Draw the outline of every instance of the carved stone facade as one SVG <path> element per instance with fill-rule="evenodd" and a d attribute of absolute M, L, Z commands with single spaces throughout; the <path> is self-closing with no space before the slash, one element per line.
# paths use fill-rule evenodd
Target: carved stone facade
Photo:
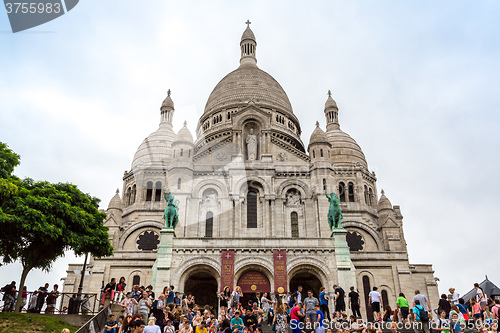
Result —
<path fill-rule="evenodd" d="M 257 67 L 255 55 L 256 38 L 248 27 L 242 37 L 240 66 L 221 80 L 210 96 L 197 128 L 195 141 L 186 125 L 176 134 L 172 127 L 174 105 L 169 92 L 161 107 L 161 121 L 158 129 L 145 139 L 135 154 L 131 169 L 123 175 L 123 198 L 117 193 L 109 203 L 106 224 L 116 254 L 112 258 L 90 259 L 91 274 L 85 280 L 84 291 L 97 292 L 113 277 L 124 276 L 130 287 L 134 278 L 144 285 L 152 284 L 152 267 L 156 258 L 156 243 L 164 223 L 162 216 L 165 205 L 161 192 L 166 186 L 179 201 L 179 220 L 173 241 L 170 282 L 182 293 L 192 291 L 200 285 L 215 289 L 203 291 L 214 295 L 207 298 L 211 302 L 220 288 L 222 250 L 235 250 L 234 288 L 243 274 L 252 271 L 263 273 L 273 287 L 273 250 L 286 250 L 289 290 L 301 283 L 315 289 L 322 285 L 332 292 L 332 285 L 339 282 L 338 265 L 327 220 L 328 201 L 324 194 L 334 192 L 340 197 L 343 216 L 342 225 L 348 232 L 347 240 L 351 248 L 350 256 L 355 268 L 356 281 L 363 303 L 368 289 L 376 285 L 393 307 L 400 291 L 410 297 L 417 288 L 429 296 L 433 306 L 438 302 L 438 290 L 431 265 L 413 265 L 409 263 L 400 206 L 393 206 L 384 194 L 377 198 L 376 174 L 369 171 L 363 152 L 354 139 L 340 129 L 338 118 L 339 109 L 329 93 L 324 110 L 327 125 L 325 132 L 317 125 L 311 136 L 307 150 L 301 140 L 301 127 L 285 92 L 274 78 Z M 81 268 L 71 264 L 64 285 L 64 292 L 76 292 L 80 278 L 72 272 Z"/>

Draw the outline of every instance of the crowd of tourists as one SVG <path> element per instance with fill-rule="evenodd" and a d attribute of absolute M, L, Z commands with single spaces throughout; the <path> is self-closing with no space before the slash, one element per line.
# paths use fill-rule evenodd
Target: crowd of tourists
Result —
<path fill-rule="evenodd" d="M 113 315 L 106 324 L 105 333 L 126 333 L 130 332 L 165 333 L 262 333 L 262 328 L 267 326 L 277 333 L 330 333 L 334 331 L 341 333 L 376 333 L 385 327 L 396 333 L 400 329 L 413 329 L 416 333 L 438 331 L 438 333 L 486 332 L 496 332 L 496 324 L 499 317 L 500 300 L 490 300 L 479 286 L 475 283 L 476 295 L 466 302 L 450 287 L 450 295 L 442 294 L 436 310 L 432 310 L 429 299 L 417 289 L 411 299 L 400 293 L 393 308 L 389 303 L 381 307 L 382 297 L 375 286 L 368 296 L 366 312 L 374 319 L 369 322 L 361 316 L 360 295 L 352 286 L 347 294 L 341 286 L 333 285 L 333 299 L 329 299 L 327 289 L 321 286 L 317 299 L 311 289 L 305 293 L 302 287 L 284 297 L 259 292 L 245 304 L 241 302 L 244 297 L 240 286 L 233 291 L 228 287 L 218 294 L 220 310 L 218 314 L 208 305 L 200 306 L 189 292 L 181 297 L 173 286 L 166 286 L 159 296 L 154 294 L 152 286 L 134 286 L 128 291 L 124 279 L 119 280 L 120 288 L 114 279 L 105 287 L 101 302 L 108 296 L 113 303 L 121 305 L 122 314 L 117 318 Z M 330 313 L 330 302 L 335 310 Z"/>
<path fill-rule="evenodd" d="M 118 283 L 113 279 L 105 286 L 100 300 L 102 305 L 108 297 L 111 303 L 120 305 L 120 313 L 110 317 L 104 329 L 105 333 L 207 333 L 262 333 L 262 327 L 267 326 L 277 333 L 328 333 L 335 331 L 342 333 L 375 333 L 385 326 L 395 333 L 398 329 L 411 328 L 415 333 L 436 331 L 442 333 L 481 332 L 479 333 L 497 332 L 497 324 L 499 317 L 500 299 L 490 299 L 476 282 L 475 287 L 475 295 L 466 301 L 451 287 L 448 294 L 442 294 L 436 309 L 432 308 L 429 299 L 418 290 L 409 299 L 401 292 L 394 305 L 385 304 L 376 286 L 367 296 L 366 312 L 371 320 L 362 317 L 359 293 L 352 286 L 347 293 L 342 287 L 334 285 L 331 293 L 321 286 L 317 299 L 312 290 L 304 291 L 302 287 L 284 297 L 262 293 L 256 293 L 255 297 L 243 304 L 244 294 L 239 286 L 232 292 L 228 286 L 218 296 L 220 310 L 207 305 L 199 305 L 191 293 L 180 296 L 173 286 L 166 286 L 159 295 L 155 295 L 152 285 L 147 287 L 135 285 L 128 289 L 123 276 Z M 28 312 L 39 313 L 45 302 L 47 306 L 44 313 L 53 313 L 59 293 L 57 284 L 51 292 L 46 284 L 34 293 L 28 305 Z M 18 291 L 13 282 L 2 288 L 4 295 L 4 312 L 13 309 Z M 25 287 L 22 296 L 23 302 L 22 307 L 26 306 L 27 294 Z M 330 304 L 334 310 L 330 314 Z M 331 300 L 328 295 L 334 295 Z"/>
<path fill-rule="evenodd" d="M 21 299 L 21 310 L 27 306 L 27 313 L 40 313 L 45 304 L 46 306 L 44 312 L 48 314 L 55 313 L 57 301 L 60 295 L 57 284 L 54 285 L 52 290 L 50 290 L 50 285 L 48 283 L 33 292 L 28 302 L 28 294 L 26 285 L 23 287 Z M 4 294 L 3 295 L 4 306 L 2 311 L 7 312 L 13 312 L 16 304 L 18 293 L 19 292 L 16 287 L 16 282 L 13 281 L 1 289 Z"/>

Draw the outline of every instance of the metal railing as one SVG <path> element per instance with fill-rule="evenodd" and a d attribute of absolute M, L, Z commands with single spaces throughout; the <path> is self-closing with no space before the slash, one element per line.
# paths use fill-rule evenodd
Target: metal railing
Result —
<path fill-rule="evenodd" d="M 83 294 L 81 300 L 77 300 L 77 293 L 60 293 L 56 300 L 55 308 L 47 310 L 46 296 L 43 302 L 38 302 L 38 297 L 34 300 L 34 292 L 28 292 L 27 298 L 23 300 L 21 312 L 34 313 L 74 314 L 78 314 L 91 315 L 96 314 L 99 310 L 99 301 L 100 299 L 99 294 L 91 293 Z M 4 292 L 0 292 L 0 311 L 5 312 L 13 312 L 15 308 L 15 303 L 8 300 Z"/>
<path fill-rule="evenodd" d="M 106 322 L 108 318 L 111 313 L 110 305 L 109 305 L 105 307 L 94 316 L 75 332 L 76 333 L 92 333 L 101 332 L 104 328 Z"/>

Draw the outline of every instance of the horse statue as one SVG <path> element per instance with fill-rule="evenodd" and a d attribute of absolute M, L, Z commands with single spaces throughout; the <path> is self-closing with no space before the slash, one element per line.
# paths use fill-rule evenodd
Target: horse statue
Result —
<path fill-rule="evenodd" d="M 167 194 L 166 189 L 164 189 L 164 198 L 167 203 L 167 206 L 164 211 L 163 217 L 166 223 L 166 228 L 169 229 L 175 229 L 176 226 L 178 222 L 178 212 L 177 214 L 179 201 L 174 199 L 174 195 L 170 191 L 167 197 Z"/>
<path fill-rule="evenodd" d="M 340 201 L 337 197 L 335 193 L 331 193 L 330 196 L 327 193 L 325 189 L 325 194 L 328 199 L 330 204 L 329 208 L 328 217 L 328 221 L 331 232 L 334 229 L 342 229 L 341 222 L 341 220 L 343 216 L 339 205 Z"/>

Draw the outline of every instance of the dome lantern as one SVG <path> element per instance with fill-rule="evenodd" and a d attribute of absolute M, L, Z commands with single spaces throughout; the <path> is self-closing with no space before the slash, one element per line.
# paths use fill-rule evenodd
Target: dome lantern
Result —
<path fill-rule="evenodd" d="M 252 23 L 248 20 L 246 21 L 247 27 L 244 32 L 242 36 L 240 44 L 241 52 L 240 65 L 253 65 L 255 66 L 257 62 L 256 57 L 256 41 L 255 36 L 253 32 L 249 26 Z"/>
<path fill-rule="evenodd" d="M 174 110 L 175 112 L 174 105 L 174 104 L 170 96 L 171 95 L 171 91 L 172 90 L 168 89 L 167 94 L 167 96 L 163 102 L 161 108 L 160 107 L 161 113 L 161 120 L 160 124 L 165 123 L 172 125 L 173 116 Z"/>
<path fill-rule="evenodd" d="M 336 103 L 331 96 L 332 95 L 330 90 L 328 90 L 328 96 L 327 100 L 325 104 L 325 108 L 324 110 L 327 123 L 327 130 L 334 129 L 338 129 L 340 128 L 338 120 L 338 108 Z"/>

